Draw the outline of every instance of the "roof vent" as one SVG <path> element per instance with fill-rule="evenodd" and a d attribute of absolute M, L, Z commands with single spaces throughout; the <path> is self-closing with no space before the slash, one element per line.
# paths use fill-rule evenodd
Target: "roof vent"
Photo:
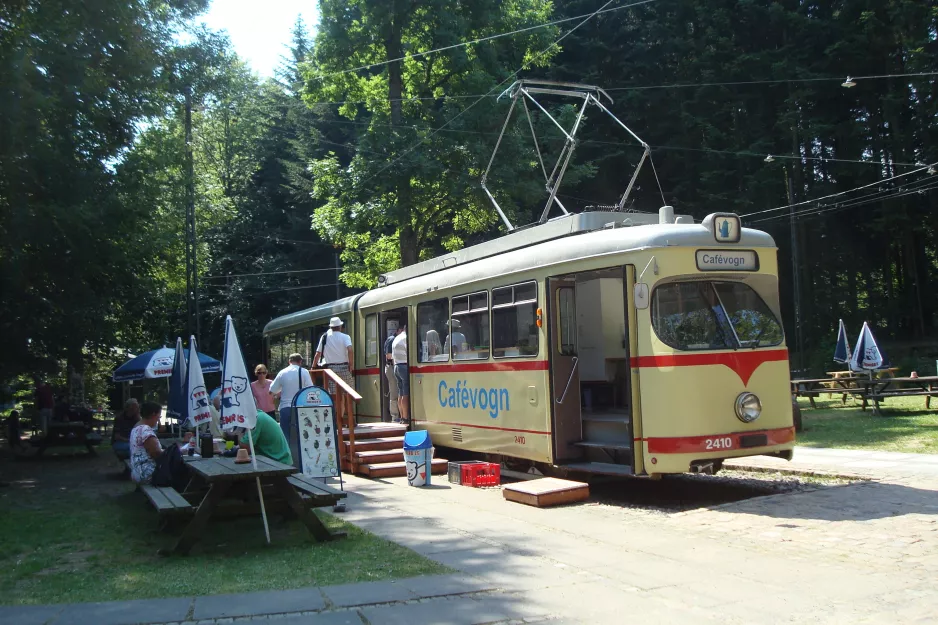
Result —
<path fill-rule="evenodd" d="M 659 209 L 659 224 L 671 224 L 675 223 L 674 209 L 673 206 L 666 205 Z"/>

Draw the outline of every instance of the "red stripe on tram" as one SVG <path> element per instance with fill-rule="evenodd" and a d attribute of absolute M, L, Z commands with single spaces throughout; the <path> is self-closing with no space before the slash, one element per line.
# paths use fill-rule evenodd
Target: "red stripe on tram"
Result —
<path fill-rule="evenodd" d="M 737 374 L 743 383 L 747 385 L 753 373 L 765 362 L 788 361 L 788 349 L 778 349 L 758 351 L 743 351 L 715 353 L 685 354 L 675 354 L 633 357 L 630 363 L 633 368 L 658 368 L 721 365 L 726 366 Z"/>
<path fill-rule="evenodd" d="M 637 442 L 647 442 L 649 453 L 685 453 L 727 451 L 734 451 L 750 448 L 741 446 L 740 438 L 745 437 L 766 435 L 766 444 L 751 447 L 751 449 L 788 443 L 795 441 L 795 427 L 786 427 L 768 430 L 761 430 L 687 437 L 651 437 L 633 439 Z"/>
<path fill-rule="evenodd" d="M 449 373 L 527 371 L 540 371 L 549 369 L 549 364 L 545 359 L 535 361 L 505 362 L 468 363 L 462 364 L 418 365 L 410 366 L 410 373 Z"/>
<path fill-rule="evenodd" d="M 549 435 L 552 433 L 548 431 L 542 431 L 521 429 L 479 425 L 454 422 L 430 421 L 425 421 L 421 422 L 415 421 L 415 423 L 419 423 L 434 424 L 474 428 L 479 429 L 500 431 L 526 433 L 532 434 Z"/>

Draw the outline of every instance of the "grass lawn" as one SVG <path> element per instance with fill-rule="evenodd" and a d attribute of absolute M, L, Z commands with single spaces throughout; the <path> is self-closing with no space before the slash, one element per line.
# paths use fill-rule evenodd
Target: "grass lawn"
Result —
<path fill-rule="evenodd" d="M 825 395 L 815 399 L 817 409 L 812 409 L 807 399 L 798 399 L 803 415 L 804 431 L 797 436 L 797 444 L 813 447 L 880 450 L 913 453 L 938 453 L 938 400 L 934 401 L 932 410 L 925 411 L 923 397 L 891 398 L 881 403 L 883 416 L 874 416 L 871 409 L 864 411 L 860 409 L 860 404 L 848 398 L 846 407 L 842 405 L 839 396 L 830 399 Z"/>
<path fill-rule="evenodd" d="M 13 484 L 0 490 L 0 604 L 39 604 L 217 594 L 370 581 L 451 572 L 446 568 L 411 551 L 351 526 L 330 514 L 319 514 L 330 529 L 348 531 L 347 539 L 330 543 L 315 543 L 300 522 L 271 518 L 271 546 L 267 546 L 260 517 L 215 523 L 188 557 L 160 557 L 156 550 L 172 545 L 174 535 L 157 532 L 157 516 L 141 493 L 136 493 L 128 482 L 116 479 L 117 463 L 104 448 L 97 459 L 52 457 L 41 461 L 9 463 L 2 467 L 5 480 Z"/>

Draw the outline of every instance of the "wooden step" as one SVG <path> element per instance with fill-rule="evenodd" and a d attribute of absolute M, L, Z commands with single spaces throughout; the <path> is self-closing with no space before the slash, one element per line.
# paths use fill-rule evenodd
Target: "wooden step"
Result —
<path fill-rule="evenodd" d="M 360 464 L 377 464 L 384 463 L 399 462 L 403 460 L 403 449 L 389 449 L 385 450 L 361 451 L 356 450 L 355 456 Z"/>
<path fill-rule="evenodd" d="M 627 476 L 633 474 L 631 467 L 627 465 L 622 465 L 610 463 L 592 462 L 582 462 L 559 465 L 563 468 L 573 471 L 588 473 L 610 475 Z"/>
<path fill-rule="evenodd" d="M 589 485 L 585 483 L 553 478 L 542 478 L 503 486 L 503 497 L 507 500 L 538 507 L 545 507 L 570 503 L 589 499 Z"/>
<path fill-rule="evenodd" d="M 627 442 L 611 442 L 589 441 L 580 441 L 573 444 L 577 446 L 603 449 L 626 450 L 631 450 L 631 445 Z"/>
<path fill-rule="evenodd" d="M 360 440 L 356 439 L 355 447 L 357 452 L 362 451 L 371 451 L 380 450 L 403 449 L 403 436 L 397 437 L 387 437 L 373 438 Z M 351 445 L 350 441 L 344 440 L 345 453 L 347 454 Z"/>
<path fill-rule="evenodd" d="M 403 436 L 407 430 L 407 426 L 399 424 L 387 423 L 370 423 L 368 424 L 358 424 L 355 428 L 355 433 L 356 443 L 360 440 L 385 437 L 392 437 Z M 343 428 L 342 433 L 344 439 L 349 436 L 348 428 Z"/>
<path fill-rule="evenodd" d="M 359 472 L 370 477 L 391 477 L 406 476 L 406 470 L 405 462 L 401 461 L 399 462 L 365 464 L 359 465 Z M 448 469 L 448 460 L 436 458 L 432 462 L 432 474 L 446 474 Z"/>

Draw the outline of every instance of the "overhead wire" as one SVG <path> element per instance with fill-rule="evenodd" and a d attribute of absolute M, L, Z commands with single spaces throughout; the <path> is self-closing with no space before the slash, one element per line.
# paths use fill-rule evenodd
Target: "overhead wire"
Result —
<path fill-rule="evenodd" d="M 741 215 L 740 218 L 744 218 L 753 216 L 783 210 L 802 205 L 816 203 L 822 200 L 845 195 L 855 191 L 875 186 L 887 182 L 923 171 L 927 170 L 931 167 L 938 165 L 938 163 L 933 163 L 929 165 L 924 165 L 917 169 L 880 180 L 864 185 L 847 190 L 812 199 L 763 210 Z"/>
<path fill-rule="evenodd" d="M 735 81 L 692 83 L 667 83 L 655 85 L 639 85 L 602 88 L 605 92 L 650 90 L 659 89 L 678 89 L 700 87 L 761 85 L 768 84 L 783 84 L 807 82 L 843 82 L 844 76 L 829 77 L 797 78 L 786 78 L 746 81 Z M 255 108 L 268 108 L 297 106 L 328 105 L 365 104 L 374 100 L 358 100 L 346 99 L 338 100 L 308 101 L 266 105 L 256 104 Z M 488 93 L 478 94 L 444 95 L 438 96 L 417 96 L 385 99 L 381 97 L 380 102 L 397 102 L 454 99 L 470 99 L 480 97 L 496 97 Z M 915 77 L 938 76 L 938 71 L 931 72 L 903 73 L 860 76 L 851 76 L 851 80 L 875 80 L 905 77 Z M 631 7 L 635 5 L 626 5 L 612 10 Z"/>
<path fill-rule="evenodd" d="M 792 213 L 774 216 L 752 221 L 752 224 L 787 220 L 847 209 L 926 191 L 938 187 L 938 179 L 929 177 L 901 186 L 883 189 L 844 201 L 833 204 L 825 203 L 819 203 L 815 206 Z"/>
<path fill-rule="evenodd" d="M 421 146 L 425 142 L 443 130 L 449 125 L 465 114 L 485 98 L 499 89 L 510 80 L 516 78 L 518 74 L 537 60 L 586 23 L 601 11 L 617 0 L 608 0 L 605 4 L 577 24 L 562 35 L 549 46 L 524 63 L 521 67 L 510 74 L 488 92 L 474 101 L 468 106 L 445 122 L 442 126 L 435 130 L 406 150 L 396 158 L 386 165 L 370 175 L 362 179 L 358 184 L 362 184 L 382 173 L 394 165 Z M 627 8 L 657 1 L 658 0 L 643 0 L 620 7 Z"/>
<path fill-rule="evenodd" d="M 886 166 L 917 167 L 919 163 L 891 161 L 887 163 L 876 161 L 817 156 L 793 155 L 763 152 L 721 150 L 713 148 L 695 148 L 682 146 L 660 145 L 648 145 L 654 150 L 688 151 L 765 159 L 770 156 L 774 159 L 782 159 L 795 161 L 845 163 Z M 385 122 L 344 120 L 328 120 L 328 124 L 350 125 L 357 126 L 379 126 L 409 130 L 414 132 L 438 130 L 442 132 L 491 136 L 498 136 L 498 132 L 490 132 L 427 126 L 420 126 L 409 124 L 393 124 Z M 639 149 L 641 145 L 610 141 L 580 139 L 577 144 L 606 145 Z M 332 144 L 353 149 L 358 149 L 354 145 L 324 141 Z M 565 141 L 564 137 L 545 137 L 543 141 Z M 361 148 L 361 151 L 387 156 L 387 154 Z M 290 131 L 278 131 L 286 134 Z"/>
<path fill-rule="evenodd" d="M 607 13 L 657 1 L 658 0 L 642 0 L 629 5 L 600 10 L 600 11 L 567 18 L 562 18 L 536 25 L 487 36 L 422 52 L 403 55 L 399 57 L 357 67 L 328 73 L 310 78 L 312 80 L 318 80 L 383 66 L 400 61 L 404 61 L 475 44 L 536 30 L 584 18 L 589 19 L 600 13 Z"/>
<path fill-rule="evenodd" d="M 223 275 L 205 276 L 200 279 L 205 280 L 220 280 L 234 278 L 257 276 L 278 275 L 300 273 L 304 273 L 328 271 L 335 271 L 337 267 L 329 267 L 331 268 L 308 269 L 274 271 Z"/>

